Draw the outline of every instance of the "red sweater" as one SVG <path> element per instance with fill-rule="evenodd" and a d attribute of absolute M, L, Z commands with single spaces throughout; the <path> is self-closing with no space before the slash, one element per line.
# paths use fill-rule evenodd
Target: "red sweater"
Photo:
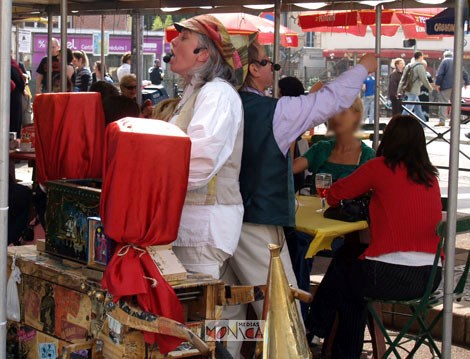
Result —
<path fill-rule="evenodd" d="M 408 180 L 406 168 L 399 165 L 394 172 L 386 166 L 382 156 L 369 161 L 360 167 L 351 175 L 333 184 L 328 194 L 327 200 L 330 205 L 337 206 L 342 199 L 353 199 L 373 189 L 369 210 L 370 218 L 371 243 L 363 256 L 376 257 L 386 253 L 413 251 L 429 253 L 435 253 L 440 238 L 436 235 L 436 226 L 442 218 L 442 208 L 439 185 L 436 177 L 431 188 Z"/>

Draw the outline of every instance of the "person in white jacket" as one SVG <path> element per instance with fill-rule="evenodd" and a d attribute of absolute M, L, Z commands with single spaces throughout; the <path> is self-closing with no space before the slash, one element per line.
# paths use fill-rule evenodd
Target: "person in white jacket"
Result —
<path fill-rule="evenodd" d="M 174 24 L 180 35 L 171 42 L 172 54 L 169 64 L 172 71 L 180 75 L 186 82 L 182 98 L 169 121 L 187 132 L 192 142 L 188 191 L 182 216 L 177 240 L 173 243 L 173 250 L 187 270 L 209 274 L 216 278 L 223 278 L 227 283 L 231 281 L 223 275 L 228 272 L 228 260 L 237 248 L 243 219 L 243 205 L 239 187 L 239 181 L 243 136 L 243 115 L 241 99 L 234 86 L 236 82 L 234 70 L 237 58 L 225 27 L 214 16 L 202 15 Z"/>

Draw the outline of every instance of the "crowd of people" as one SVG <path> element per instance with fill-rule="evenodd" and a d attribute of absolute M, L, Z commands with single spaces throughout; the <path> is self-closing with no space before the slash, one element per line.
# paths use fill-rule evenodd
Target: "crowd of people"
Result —
<path fill-rule="evenodd" d="M 288 281 L 296 288 L 301 280 L 285 243 L 285 228 L 295 228 L 295 197 L 294 174 L 301 174 L 307 169 L 313 173 L 331 173 L 334 182 L 327 197 L 330 206 L 337 206 L 345 199 L 353 199 L 370 192 L 371 241 L 367 248 L 351 249 L 346 244 L 339 249 L 310 307 L 303 312 L 309 338 L 329 336 L 337 315 L 339 322 L 333 348 L 333 358 L 360 358 L 366 321 L 365 296 L 399 300 L 416 298 L 423 294 L 438 242 L 435 229 L 441 218 L 441 202 L 436 170 L 429 161 L 422 125 L 413 117 L 401 115 L 400 97 L 417 100 L 423 85 L 432 91 L 420 51 L 415 54 L 413 63 L 406 66 L 402 59 L 395 59 L 389 90 L 395 115 L 387 126 L 377 153 L 355 136 L 364 116 L 375 117 L 367 99 L 365 108 L 359 96 L 365 85 L 366 97 L 374 96 L 376 55 L 365 54 L 357 65 L 329 83 L 318 85 L 306 95 L 297 81 L 282 81 L 280 99 L 265 95 L 273 83 L 273 73 L 280 65 L 273 63 L 257 40 L 248 43 L 245 51 L 235 49 L 225 28 L 217 19 L 209 15 L 201 15 L 175 24 L 178 35 L 171 43 L 170 69 L 186 82 L 181 99 L 166 101 L 151 111 L 139 108 L 135 100 L 138 84 L 135 76 L 130 73 L 131 54 L 124 55 L 118 73 L 119 91 L 112 83 L 101 63 L 96 62 L 92 74 L 85 52 L 72 52 L 70 82 L 76 91 L 100 91 L 107 123 L 129 116 L 147 115 L 170 122 L 183 130 L 192 141 L 188 188 L 177 238 L 172 249 L 187 270 L 208 274 L 229 284 L 261 285 L 266 283 L 270 258 L 267 244 L 275 243 L 282 247 L 281 255 Z M 292 157 L 290 153 L 299 137 L 308 130 L 325 122 L 334 138 L 314 144 L 307 152 Z M 449 60 L 445 57 L 436 79 L 436 86 L 443 98 L 448 95 Z M 225 306 L 223 319 L 246 319 L 246 306 Z M 37 71 L 38 93 L 46 91 L 47 61 L 43 59 Z M 52 39 L 53 72 L 59 75 L 59 43 Z M 161 63 L 155 62 L 149 73 L 156 83 L 162 80 Z M 228 348 L 233 358 L 239 358 L 242 342 L 228 342 Z M 253 307 L 258 318 L 262 318 L 262 302 L 254 302 Z M 421 116 L 419 104 L 408 108 Z"/>
<path fill-rule="evenodd" d="M 388 95 L 391 102 L 393 115 L 399 114 L 408 115 L 412 113 L 418 117 L 421 121 L 428 122 L 430 117 L 429 112 L 429 104 L 425 104 L 431 100 L 431 94 L 436 93 L 434 100 L 438 102 L 450 104 L 450 100 L 453 86 L 453 53 L 449 50 L 443 51 L 443 57 L 434 80 L 427 69 L 428 65 L 424 58 L 424 54 L 419 51 L 415 52 L 413 57 L 409 64 L 405 65 L 405 61 L 401 58 L 394 59 L 391 64 L 394 69 L 389 78 Z M 435 126 L 445 126 L 446 121 L 449 119 L 450 106 L 440 105 L 438 111 L 439 122 Z M 463 67 L 462 71 L 463 75 L 464 87 L 468 86 L 470 82 L 467 71 Z M 414 103 L 405 105 L 407 110 L 402 109 L 401 101 L 409 101 Z"/>

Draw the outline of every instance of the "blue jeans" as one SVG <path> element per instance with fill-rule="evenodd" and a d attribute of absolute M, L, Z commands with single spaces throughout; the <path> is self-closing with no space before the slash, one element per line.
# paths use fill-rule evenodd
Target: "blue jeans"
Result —
<path fill-rule="evenodd" d="M 374 123 L 374 109 L 375 105 L 374 100 L 375 96 L 373 95 L 371 96 L 364 96 L 363 100 L 364 104 L 364 120 L 369 119 L 369 123 Z"/>
<path fill-rule="evenodd" d="M 423 113 L 421 105 L 407 104 L 406 107 L 422 120 L 426 122 L 426 118 Z M 406 92 L 406 101 L 410 101 L 419 102 L 419 96 L 409 92 Z M 409 115 L 409 113 L 405 110 L 403 110 L 402 115 Z"/>

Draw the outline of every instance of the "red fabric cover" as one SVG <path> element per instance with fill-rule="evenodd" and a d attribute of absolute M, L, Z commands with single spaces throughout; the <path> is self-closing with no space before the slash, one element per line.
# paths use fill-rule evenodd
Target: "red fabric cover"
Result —
<path fill-rule="evenodd" d="M 65 178 L 71 179 L 102 178 L 102 159 L 104 132 L 105 126 L 104 115 L 100 93 L 52 93 L 38 95 L 35 98 L 33 107 L 36 136 L 36 150 L 37 178 L 39 183 Z"/>
<path fill-rule="evenodd" d="M 119 121 L 109 124 L 106 130 L 103 181 L 100 211 L 106 234 L 119 244 L 105 271 L 102 286 L 110 292 L 116 301 L 123 297 L 136 296 L 138 303 L 143 310 L 182 322 L 184 318 L 182 306 L 172 288 L 163 278 L 148 253 L 144 250 L 146 246 L 168 244 L 176 240 L 188 182 L 190 152 L 191 144 L 190 139 L 175 126 L 162 121 L 132 118 L 126 118 Z M 145 340 L 149 343 L 157 342 L 162 353 L 166 353 L 177 347 L 183 341 L 177 338 L 149 333 L 145 333 Z M 152 281 L 143 277 L 157 279 L 157 287 L 151 288 Z"/>

